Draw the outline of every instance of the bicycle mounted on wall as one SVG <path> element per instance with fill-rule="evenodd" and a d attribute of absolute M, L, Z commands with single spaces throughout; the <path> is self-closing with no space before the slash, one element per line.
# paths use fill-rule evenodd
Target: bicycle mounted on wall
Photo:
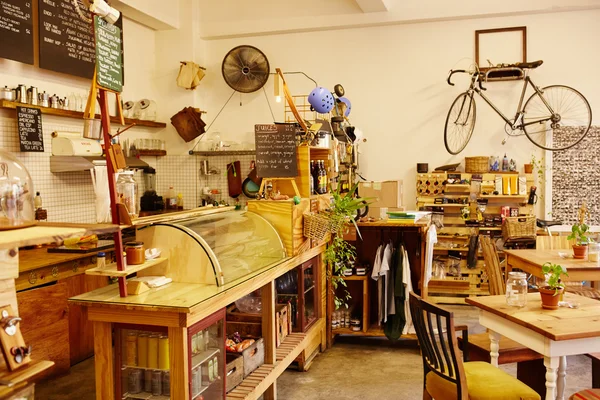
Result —
<path fill-rule="evenodd" d="M 542 65 L 543 60 L 518 63 L 500 68 L 491 68 L 484 73 L 477 70 L 473 72 L 465 70 L 450 70 L 447 80 L 449 85 L 454 86 L 450 79 L 456 73 L 466 73 L 471 75 L 471 82 L 469 88 L 455 99 L 451 106 L 447 116 L 444 134 L 444 143 L 448 152 L 455 155 L 461 152 L 467 145 L 472 135 L 476 119 L 476 106 L 473 93 L 479 94 L 485 101 L 507 124 L 507 134 L 513 136 L 525 134 L 532 143 L 543 149 L 553 151 L 564 150 L 575 146 L 586 136 L 591 125 L 592 115 L 589 103 L 581 93 L 574 89 L 563 85 L 553 85 L 541 88 L 535 85 L 528 73 L 530 69 L 534 69 Z M 512 71 L 523 76 L 523 87 L 515 116 L 512 120 L 505 116 L 484 93 L 483 80 L 487 80 L 489 74 L 499 70 Z M 523 103 L 528 85 L 532 87 L 535 92 Z"/>

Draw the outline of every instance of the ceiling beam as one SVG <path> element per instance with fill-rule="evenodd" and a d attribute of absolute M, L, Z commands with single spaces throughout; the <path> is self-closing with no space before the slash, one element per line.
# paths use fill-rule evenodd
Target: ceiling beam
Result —
<path fill-rule="evenodd" d="M 388 7 L 387 0 L 355 0 L 358 5 L 364 13 L 383 12 L 388 11 Z"/>

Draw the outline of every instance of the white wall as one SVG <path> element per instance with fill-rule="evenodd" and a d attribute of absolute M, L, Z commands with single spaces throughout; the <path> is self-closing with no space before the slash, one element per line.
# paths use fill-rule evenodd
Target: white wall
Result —
<path fill-rule="evenodd" d="M 544 65 L 531 75 L 538 85 L 563 84 L 579 89 L 588 99 L 593 110 L 600 106 L 600 81 L 595 74 L 600 60 L 596 42 L 600 34 L 600 10 L 584 11 L 463 20 L 281 35 L 207 41 L 207 55 L 209 71 L 203 88 L 207 94 L 207 108 L 212 119 L 232 92 L 219 73 L 221 62 L 228 50 L 240 44 L 254 45 L 267 54 L 273 72 L 276 66 L 286 71 L 303 71 L 318 81 L 319 85 L 331 88 L 337 83 L 342 83 L 353 106 L 351 121 L 364 131 L 368 139 L 362 150 L 362 173 L 369 180 L 403 179 L 405 183 L 405 202 L 410 208 L 414 203 L 416 162 L 428 162 L 431 167 L 463 161 L 464 156 L 507 154 L 511 158 L 515 158 L 520 166 L 535 154 L 539 158 L 541 154 L 526 138 L 512 138 L 503 147 L 504 123 L 482 101 L 478 101 L 478 120 L 471 143 L 458 157 L 446 153 L 443 142 L 443 132 L 446 114 L 452 101 L 468 84 L 467 79 L 458 77 L 456 87 L 450 87 L 444 82 L 450 68 L 467 67 L 474 53 L 474 30 L 525 25 L 528 30 L 528 60 L 544 59 Z M 254 124 L 272 120 L 264 95 L 262 91 L 247 95 L 236 95 L 212 128 L 232 139 L 241 140 L 245 132 L 252 132 Z M 488 94 L 505 113 L 514 114 L 521 82 L 488 83 Z M 313 87 L 310 81 L 297 76 L 288 78 L 293 94 L 307 94 Z M 271 79 L 266 88 L 268 98 L 275 106 Z M 281 121 L 281 108 L 274 111 Z M 512 60 L 492 60 L 499 63 Z"/>

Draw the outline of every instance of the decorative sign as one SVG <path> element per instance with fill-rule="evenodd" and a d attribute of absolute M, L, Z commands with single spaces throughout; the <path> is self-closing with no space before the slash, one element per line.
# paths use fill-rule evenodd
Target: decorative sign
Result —
<path fill-rule="evenodd" d="M 262 178 L 293 177 L 297 177 L 297 153 L 295 135 L 295 126 L 292 124 L 267 124 L 263 125 L 255 125 L 256 163 L 257 171 L 257 175 Z"/>
<path fill-rule="evenodd" d="M 32 6 L 31 2 L 36 0 L 0 0 L 0 58 L 5 58 L 29 64 L 33 64 L 34 60 L 33 23 L 32 14 Z"/>
<path fill-rule="evenodd" d="M 39 39 L 40 67 L 54 71 L 91 79 L 93 77 L 95 62 L 95 49 L 92 24 L 81 18 L 71 0 L 39 0 Z M 89 19 L 93 18 L 81 0 L 77 0 L 80 6 L 79 10 Z"/>
<path fill-rule="evenodd" d="M 43 134 L 42 127 L 42 114 L 40 109 L 24 107 L 17 107 L 17 116 L 20 147 L 21 152 L 44 152 Z"/>
<path fill-rule="evenodd" d="M 122 50 L 121 31 L 117 26 L 108 24 L 102 17 L 94 16 L 94 27 L 96 42 L 96 60 L 97 80 L 98 86 L 118 92 L 122 92 L 123 84 Z"/>

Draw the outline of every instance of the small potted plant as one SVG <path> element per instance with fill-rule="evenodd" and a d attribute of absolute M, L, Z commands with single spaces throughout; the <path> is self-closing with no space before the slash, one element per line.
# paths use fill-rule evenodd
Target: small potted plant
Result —
<path fill-rule="evenodd" d="M 546 309 L 550 309 L 554 310 L 558 308 L 558 303 L 564 291 L 564 284 L 561 279 L 562 275 L 568 276 L 567 270 L 563 266 L 546 262 L 542 267 L 542 272 L 546 278 L 547 285 L 539 288 L 540 296 L 541 294 L 542 307 Z"/>
<path fill-rule="evenodd" d="M 571 232 L 567 239 L 570 240 L 575 240 L 575 244 L 573 244 L 573 251 L 575 259 L 584 259 L 587 257 L 588 249 L 588 244 L 590 240 L 587 235 L 587 233 L 589 230 L 589 226 L 584 222 L 587 212 L 587 208 L 585 202 L 581 207 L 578 213 L 578 222 L 572 225 Z"/>

